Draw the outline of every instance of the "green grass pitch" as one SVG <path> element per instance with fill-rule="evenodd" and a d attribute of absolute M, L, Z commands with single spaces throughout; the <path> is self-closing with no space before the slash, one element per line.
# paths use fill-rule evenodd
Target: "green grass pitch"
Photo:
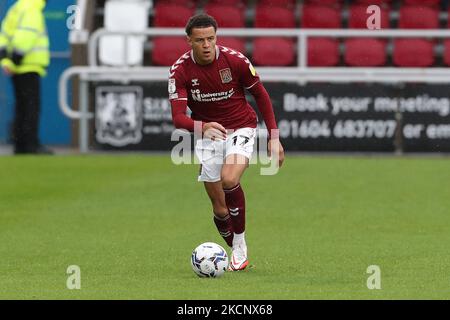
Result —
<path fill-rule="evenodd" d="M 212 241 L 224 245 L 213 224 L 210 204 L 202 185 L 196 181 L 197 166 L 189 165 L 174 166 L 168 156 L 134 155 L 120 156 L 93 155 L 89 156 L 25 157 L 0 157 L 0 299 L 450 299 L 450 163 L 448 158 L 391 158 L 288 156 L 282 170 L 276 176 L 261 176 L 257 165 L 250 166 L 242 181 L 247 201 L 247 239 L 250 261 L 255 267 L 243 272 L 227 273 L 220 279 L 199 279 L 192 271 L 189 263 L 192 250 L 201 242 Z M 65 272 L 71 264 L 81 268 L 81 290 L 70 290 L 65 286 L 69 275 Z M 367 285 L 369 265 L 378 265 L 381 271 L 381 289 L 369 290 Z"/>

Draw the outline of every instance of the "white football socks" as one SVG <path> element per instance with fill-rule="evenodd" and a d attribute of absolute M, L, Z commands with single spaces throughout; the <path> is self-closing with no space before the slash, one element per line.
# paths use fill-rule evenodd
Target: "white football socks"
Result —
<path fill-rule="evenodd" d="M 244 232 L 239 234 L 235 233 L 234 232 L 233 243 L 233 247 L 237 245 L 246 245 L 245 240 L 245 230 Z"/>

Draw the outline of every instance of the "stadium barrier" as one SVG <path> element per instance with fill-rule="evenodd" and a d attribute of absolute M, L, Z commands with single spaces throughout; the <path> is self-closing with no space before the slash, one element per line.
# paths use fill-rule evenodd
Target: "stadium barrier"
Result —
<path fill-rule="evenodd" d="M 449 104 L 447 85 L 450 81 L 450 68 L 344 67 L 308 67 L 306 58 L 308 37 L 323 37 L 352 38 L 356 37 L 407 38 L 450 38 L 450 30 L 389 30 L 247 29 L 220 29 L 217 36 L 260 37 L 286 37 L 297 38 L 297 67 L 256 67 L 261 79 L 267 84 L 270 93 L 275 92 L 283 94 L 273 101 L 280 128 L 288 132 L 284 138 L 292 141 L 286 144 L 286 150 L 381 151 L 450 151 L 450 123 L 447 111 Z M 99 38 L 108 35 L 120 35 L 126 38 L 136 36 L 184 36 L 184 29 L 154 28 L 141 32 L 113 32 L 102 29 L 96 31 L 90 36 L 88 51 L 89 66 L 69 68 L 61 75 L 59 89 L 61 110 L 69 118 L 80 121 L 79 131 L 80 153 L 89 152 L 89 119 L 96 118 L 96 130 L 103 126 L 103 132 L 96 137 L 111 135 L 95 146 L 115 149 L 166 150 L 169 146 L 163 141 L 170 141 L 170 108 L 166 95 L 166 83 L 168 75 L 168 67 L 121 66 L 117 67 L 99 66 L 97 60 Z M 129 105 L 124 112 L 128 118 L 128 133 L 124 133 L 122 128 L 111 123 L 111 116 L 105 115 L 109 100 L 109 105 L 118 105 L 118 99 L 128 99 Z M 73 110 L 67 101 L 69 79 L 76 76 L 80 79 L 80 110 Z M 156 130 L 156 126 L 145 127 L 144 120 L 159 118 L 160 129 Z M 335 113 L 338 104 L 344 105 L 340 110 L 348 116 L 338 121 Z M 415 115 L 415 123 L 404 123 L 404 113 Z M 146 141 L 160 141 L 151 145 L 142 142 L 143 133 L 153 133 Z M 347 83 L 365 83 L 372 86 L 355 90 L 355 86 Z M 330 86 L 317 85 L 323 82 L 336 84 L 336 89 L 327 90 Z M 370 139 L 384 140 L 381 144 L 377 141 L 374 148 L 364 146 L 371 145 Z M 124 61 L 128 61 L 127 47 L 124 46 Z M 100 116 L 92 111 L 100 107 L 103 111 Z M 403 142 L 413 138 L 410 149 Z M 95 94 L 96 108 L 89 105 Z M 287 109 L 295 111 L 284 118 Z M 405 84 L 412 84 L 407 88 L 397 87 Z M 338 137 L 344 144 L 335 142 Z M 150 114 L 138 114 L 150 110 Z M 120 136 L 114 137 L 115 130 Z M 425 115 L 421 124 L 421 115 Z M 305 139 L 314 139 L 311 143 Z M 425 84 L 418 87 L 416 83 Z"/>

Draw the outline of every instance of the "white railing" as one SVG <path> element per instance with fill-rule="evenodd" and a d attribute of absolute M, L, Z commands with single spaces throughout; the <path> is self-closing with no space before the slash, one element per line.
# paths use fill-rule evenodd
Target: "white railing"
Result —
<path fill-rule="evenodd" d="M 450 39 L 450 30 L 373 30 L 338 29 L 220 29 L 217 36 L 254 37 L 284 37 L 297 38 L 297 67 L 257 67 L 258 72 L 262 80 L 268 82 L 291 82 L 304 84 L 311 81 L 324 82 L 373 82 L 388 83 L 415 82 L 438 83 L 450 83 L 450 68 L 407 68 L 385 67 L 370 68 L 362 67 L 308 67 L 307 62 L 307 40 L 311 37 L 319 37 L 352 38 L 356 37 L 373 38 L 446 38 Z M 88 55 L 89 66 L 68 68 L 61 76 L 59 83 L 59 100 L 60 108 L 67 117 L 80 120 L 79 138 L 81 152 L 88 152 L 88 122 L 94 115 L 89 112 L 88 99 L 89 92 L 88 87 L 88 82 L 109 81 L 121 83 L 127 83 L 133 81 L 167 81 L 169 67 L 138 67 L 126 65 L 128 55 L 126 46 L 124 46 L 124 65 L 120 67 L 99 66 L 97 61 L 99 40 L 102 36 L 113 35 L 121 35 L 126 38 L 136 36 L 145 36 L 149 37 L 162 36 L 185 36 L 184 30 L 179 28 L 152 28 L 142 32 L 114 32 L 103 29 L 99 29 L 92 34 L 89 40 Z M 67 100 L 68 86 L 69 81 L 73 76 L 78 76 L 80 80 L 80 87 L 79 96 L 80 106 L 79 110 L 73 110 Z"/>
<path fill-rule="evenodd" d="M 434 82 L 450 82 L 446 77 L 450 77 L 450 72 L 448 68 L 407 68 L 385 67 L 368 68 L 362 67 L 330 67 L 324 68 L 307 66 L 307 53 L 308 37 L 318 37 L 353 38 L 357 37 L 372 38 L 446 38 L 450 39 L 450 30 L 371 30 L 349 29 L 230 29 L 218 29 L 218 36 L 253 37 L 284 37 L 297 38 L 297 67 L 258 67 L 258 71 L 264 81 L 286 81 L 293 82 L 326 81 L 339 82 L 354 81 L 391 82 L 415 82 L 419 81 Z M 89 45 L 88 61 L 90 66 L 98 66 L 97 57 L 99 39 L 103 36 L 110 35 L 121 35 L 126 38 L 132 36 L 145 36 L 149 37 L 162 36 L 185 36 L 184 30 L 179 28 L 153 28 L 140 32 L 112 32 L 105 29 L 100 29 L 94 32 L 90 38 Z M 146 67 L 146 70 L 162 75 L 169 67 Z M 124 45 L 124 62 L 127 61 L 127 47 Z M 159 79 L 165 81 L 167 73 Z"/>

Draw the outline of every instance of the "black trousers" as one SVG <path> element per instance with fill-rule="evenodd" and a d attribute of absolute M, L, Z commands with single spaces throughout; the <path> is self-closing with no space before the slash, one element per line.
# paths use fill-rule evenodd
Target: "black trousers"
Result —
<path fill-rule="evenodd" d="M 12 77 L 16 102 L 14 123 L 13 126 L 13 139 L 14 147 L 16 152 L 34 152 L 39 146 L 39 139 L 38 135 L 39 131 L 39 124 L 41 104 L 40 81 L 40 76 L 36 73 L 27 73 L 25 74 L 15 75 Z"/>

